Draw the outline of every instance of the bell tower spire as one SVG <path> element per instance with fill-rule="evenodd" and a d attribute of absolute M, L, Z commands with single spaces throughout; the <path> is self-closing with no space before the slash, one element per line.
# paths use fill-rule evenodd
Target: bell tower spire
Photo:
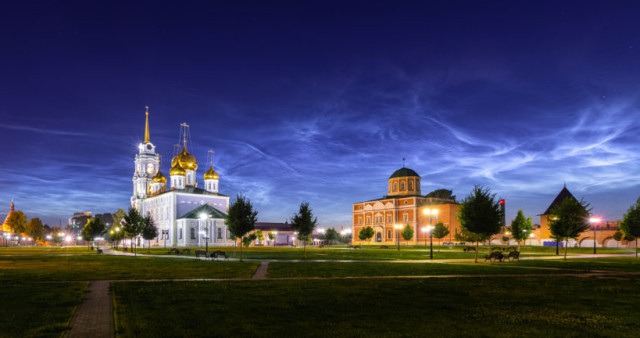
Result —
<path fill-rule="evenodd" d="M 149 115 L 149 111 L 148 113 L 149 105 L 145 106 L 146 121 L 145 122 L 145 130 L 144 143 L 149 143 L 150 141 L 149 125 L 149 121 L 148 117 Z"/>

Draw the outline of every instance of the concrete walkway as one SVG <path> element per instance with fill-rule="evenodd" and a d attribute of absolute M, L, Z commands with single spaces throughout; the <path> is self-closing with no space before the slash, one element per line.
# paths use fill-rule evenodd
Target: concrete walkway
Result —
<path fill-rule="evenodd" d="M 89 286 L 87 295 L 85 300 L 78 308 L 70 324 L 71 330 L 66 333 L 65 337 L 72 338 L 88 337 L 97 338 L 110 338 L 114 336 L 114 330 L 113 307 L 109 281 L 101 280 L 97 281 L 92 281 Z"/>
<path fill-rule="evenodd" d="M 263 261 L 256 271 L 252 278 L 253 279 L 263 279 L 267 278 L 268 269 L 269 263 L 269 261 Z"/>

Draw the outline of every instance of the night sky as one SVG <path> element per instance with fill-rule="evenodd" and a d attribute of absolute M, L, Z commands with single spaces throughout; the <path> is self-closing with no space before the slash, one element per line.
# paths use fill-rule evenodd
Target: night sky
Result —
<path fill-rule="evenodd" d="M 322 226 L 350 225 L 352 204 L 386 195 L 387 178 L 404 163 L 422 176 L 422 193 L 441 188 L 452 189 L 460 200 L 477 184 L 485 185 L 507 200 L 508 221 L 520 207 L 535 223 L 565 183 L 577 198 L 584 197 L 605 220 L 618 220 L 640 194 L 640 2 L 606 1 L 531 1 L 409 2 L 403 1 L 327 2 L 162 2 L 94 1 L 62 2 L 4 1 L 0 6 L 0 134 L 2 162 L 0 169 L 0 214 L 7 213 L 11 199 L 30 217 L 39 217 L 54 226 L 79 211 L 108 212 L 128 208 L 132 189 L 133 160 L 144 134 L 144 106 L 149 104 L 151 139 L 163 157 L 162 170 L 167 176 L 174 143 L 178 142 L 180 122 L 191 124 L 192 152 L 201 163 L 196 176 L 202 180 L 209 148 L 215 150 L 221 193 L 232 196 L 241 193 L 252 199 L 262 221 L 281 222 L 291 217 L 302 201 L 309 201 Z"/>

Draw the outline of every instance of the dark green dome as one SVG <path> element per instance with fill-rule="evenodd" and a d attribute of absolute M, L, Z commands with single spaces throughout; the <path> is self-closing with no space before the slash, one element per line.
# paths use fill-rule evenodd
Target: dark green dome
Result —
<path fill-rule="evenodd" d="M 403 177 L 407 177 L 411 176 L 416 177 L 420 177 L 414 170 L 407 168 L 402 168 L 397 170 L 390 176 L 390 180 L 392 178 Z"/>

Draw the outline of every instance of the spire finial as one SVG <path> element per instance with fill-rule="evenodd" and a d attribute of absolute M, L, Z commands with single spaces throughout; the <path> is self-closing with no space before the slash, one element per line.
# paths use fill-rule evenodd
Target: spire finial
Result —
<path fill-rule="evenodd" d="M 185 150 L 186 148 L 186 143 L 187 131 L 189 126 L 188 124 L 183 122 L 181 125 L 181 128 L 182 126 L 184 130 L 183 135 L 183 146 Z"/>
<path fill-rule="evenodd" d="M 214 150 L 210 149 L 208 152 L 210 157 L 210 164 L 211 168 L 213 168 L 214 162 L 214 152 L 215 154 Z"/>
<path fill-rule="evenodd" d="M 145 134 L 144 143 L 148 143 L 150 142 L 149 123 L 149 118 L 148 120 L 149 111 L 148 113 L 149 105 L 145 106 L 145 113 L 146 117 L 145 126 Z"/>
<path fill-rule="evenodd" d="M 405 157 L 403 157 L 403 168 L 405 168 Z"/>

